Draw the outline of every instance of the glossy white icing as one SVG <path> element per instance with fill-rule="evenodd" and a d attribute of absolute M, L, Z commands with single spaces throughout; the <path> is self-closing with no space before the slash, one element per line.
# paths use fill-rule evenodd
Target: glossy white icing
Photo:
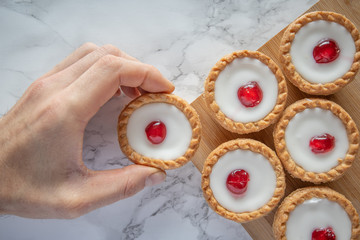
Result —
<path fill-rule="evenodd" d="M 350 68 L 352 64 L 356 50 L 354 42 L 351 35 L 345 27 L 337 23 L 322 20 L 318 20 L 309 23 L 302 27 L 296 34 L 291 46 L 290 54 L 296 70 L 303 78 L 312 83 L 326 83 L 331 82 L 344 75 Z M 316 63 L 313 57 L 313 49 L 323 39 L 334 39 L 340 49 L 340 53 L 337 59 L 332 62 L 324 64 L 320 64 Z"/>
<path fill-rule="evenodd" d="M 236 212 L 254 211 L 267 203 L 273 196 L 276 186 L 276 175 L 271 164 L 263 155 L 247 150 L 238 149 L 233 151 L 228 152 L 220 158 L 216 164 L 212 167 L 212 171 L 210 175 L 210 186 L 213 192 L 214 197 L 222 206 L 231 211 Z M 237 169 L 242 169 L 248 172 L 250 180 L 246 192 L 240 197 L 234 197 L 226 186 L 226 181 L 229 173 Z"/>
<path fill-rule="evenodd" d="M 327 199 L 321 198 L 313 198 L 303 202 L 303 203 L 299 205 L 290 213 L 289 218 L 286 224 L 286 235 L 287 239 L 298 240 L 311 239 L 312 232 L 317 228 L 324 228 L 331 227 L 335 234 L 337 240 L 349 240 L 351 237 L 351 231 L 352 227 L 350 219 L 348 215 L 344 209 L 336 202 L 331 201 Z"/>
<path fill-rule="evenodd" d="M 276 103 L 278 90 L 277 80 L 267 65 L 256 59 L 252 58 L 233 59 L 233 62 L 227 65 L 225 69 L 221 71 L 215 83 L 215 100 L 223 113 L 229 118 L 237 122 L 242 122 L 244 123 L 257 121 L 265 117 L 274 107 Z M 237 93 L 238 89 L 250 81 L 256 81 L 262 90 L 263 94 L 263 99 L 257 106 L 248 108 L 241 104 L 238 98 Z"/>
<path fill-rule="evenodd" d="M 348 139 L 346 129 L 342 121 L 329 110 L 325 110 L 320 108 L 315 108 L 313 109 L 306 109 L 302 112 L 296 114 L 289 122 L 285 132 L 286 147 L 291 156 L 294 161 L 306 170 L 319 173 L 322 172 L 326 172 L 337 165 L 339 158 L 344 158 L 349 147 Z M 315 136 L 324 134 L 325 132 L 335 137 L 335 147 L 330 152 L 321 154 L 316 154 L 312 152 L 309 146 L 309 141 Z"/>
<path fill-rule="evenodd" d="M 173 160 L 183 155 L 188 148 L 192 137 L 192 128 L 187 118 L 182 111 L 170 104 L 164 103 L 151 103 L 142 106 L 134 111 L 128 120 L 127 131 L 127 136 L 130 146 L 137 152 L 147 157 L 165 160 Z M 150 122 L 160 120 L 165 124 L 167 132 L 165 140 L 160 144 L 155 145 L 149 142 L 145 133 L 145 129 Z"/>

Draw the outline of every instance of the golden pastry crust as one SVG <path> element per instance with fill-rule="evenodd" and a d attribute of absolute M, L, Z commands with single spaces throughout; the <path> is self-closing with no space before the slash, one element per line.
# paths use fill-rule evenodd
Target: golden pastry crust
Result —
<path fill-rule="evenodd" d="M 284 76 L 281 70 L 274 61 L 262 53 L 255 51 L 242 50 L 244 51 L 237 51 L 225 56 L 219 60 L 211 70 L 205 82 L 205 98 L 207 103 L 211 110 L 212 115 L 220 125 L 229 131 L 241 134 L 244 134 L 259 131 L 274 123 L 279 117 L 285 107 L 287 96 L 287 88 Z M 255 58 L 268 66 L 275 76 L 278 82 L 278 95 L 276 103 L 271 112 L 261 120 L 254 122 L 244 123 L 240 122 L 236 122 L 226 116 L 221 110 L 215 100 L 215 81 L 222 70 L 236 58 L 246 58 L 244 57 Z"/>
<path fill-rule="evenodd" d="M 275 215 L 273 225 L 273 229 L 274 235 L 276 240 L 286 240 L 286 223 L 289 219 L 289 215 L 297 206 L 305 201 L 315 197 L 316 198 L 326 198 L 331 201 L 337 202 L 341 206 L 342 206 L 347 213 L 352 223 L 352 232 L 351 239 L 353 240 L 358 239 L 360 233 L 359 216 L 351 202 L 347 198 L 341 194 L 327 187 L 307 187 L 305 188 L 297 189 L 284 199 L 284 200 L 279 207 Z"/>
<path fill-rule="evenodd" d="M 201 184 L 204 196 L 210 207 L 218 214 L 228 219 L 241 223 L 250 221 L 262 217 L 271 211 L 279 202 L 284 195 L 285 187 L 285 175 L 280 161 L 273 150 L 272 150 L 263 143 L 250 139 L 236 139 L 223 143 L 210 153 L 205 162 L 202 173 L 202 180 Z M 238 149 L 249 150 L 256 153 L 262 154 L 267 159 L 268 159 L 275 172 L 277 181 L 275 190 L 273 196 L 268 203 L 255 211 L 249 212 L 236 213 L 228 210 L 220 205 L 214 196 L 210 186 L 210 175 L 212 171 L 212 168 L 223 155 L 230 151 L 236 150 Z"/>
<path fill-rule="evenodd" d="M 359 132 L 355 123 L 347 112 L 337 104 L 331 101 L 322 99 L 304 99 L 296 102 L 288 107 L 277 124 L 274 129 L 274 142 L 276 151 L 285 168 L 293 177 L 318 184 L 335 180 L 344 174 L 344 173 L 352 164 L 357 154 L 359 146 Z M 287 149 L 285 139 L 285 131 L 289 122 L 296 114 L 303 111 L 308 108 L 316 108 L 318 107 L 327 110 L 329 110 L 342 121 L 346 129 L 349 142 L 349 148 L 344 159 L 339 159 L 339 164 L 327 172 L 321 173 L 310 172 L 305 170 L 292 159 Z"/>
<path fill-rule="evenodd" d="M 314 95 L 327 95 L 332 94 L 338 91 L 353 80 L 360 67 L 360 36 L 359 32 L 351 21 L 344 16 L 338 13 L 322 11 L 317 11 L 308 13 L 300 17 L 288 26 L 282 38 L 280 46 L 280 60 L 283 66 L 284 73 L 291 82 L 302 91 Z M 315 83 L 311 83 L 306 80 L 295 70 L 295 66 L 293 65 L 290 53 L 291 45 L 296 33 L 305 25 L 308 23 L 317 20 L 324 20 L 338 23 L 345 27 L 351 35 L 354 41 L 356 49 L 356 52 L 354 56 L 354 60 L 352 65 L 348 72 L 343 75 L 342 77 L 337 79 L 332 82 L 324 84 Z"/>
<path fill-rule="evenodd" d="M 186 164 L 195 153 L 199 146 L 201 137 L 201 125 L 199 117 L 194 108 L 189 105 L 186 101 L 179 97 L 171 94 L 153 94 L 145 94 L 135 99 L 126 106 L 119 116 L 118 121 L 118 140 L 122 151 L 130 160 L 137 164 L 150 166 L 165 170 L 177 168 Z M 165 160 L 151 158 L 137 153 L 129 144 L 127 136 L 127 124 L 131 115 L 134 111 L 142 106 L 151 103 L 167 103 L 176 106 L 181 111 L 182 111 L 189 121 L 192 128 L 192 138 L 189 147 L 183 156 L 173 160 Z"/>

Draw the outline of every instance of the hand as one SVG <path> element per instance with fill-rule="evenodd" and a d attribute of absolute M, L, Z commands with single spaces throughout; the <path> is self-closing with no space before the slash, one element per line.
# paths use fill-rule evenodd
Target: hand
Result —
<path fill-rule="evenodd" d="M 10 111 L 0 119 L 0 127 L 1 131 L 0 140 L 0 214 L 12 214 L 24 217 L 37 218 L 74 218 L 100 207 L 130 196 L 146 187 L 160 183 L 165 179 L 165 173 L 158 169 L 137 165 L 132 165 L 120 169 L 101 171 L 94 171 L 87 169 L 82 160 L 82 153 L 84 130 L 90 118 L 94 116 L 101 106 L 107 102 L 121 87 L 124 93 L 132 97 L 137 96 L 142 92 L 172 92 L 174 87 L 158 70 L 151 66 L 140 62 L 111 45 L 100 47 L 90 43 L 83 45 L 48 73 L 34 82 Z"/>

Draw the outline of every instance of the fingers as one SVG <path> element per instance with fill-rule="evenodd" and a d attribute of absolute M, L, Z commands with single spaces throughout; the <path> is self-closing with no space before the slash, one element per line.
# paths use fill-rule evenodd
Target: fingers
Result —
<path fill-rule="evenodd" d="M 61 62 L 54 67 L 54 68 L 40 78 L 45 78 L 63 70 L 71 65 L 88 54 L 94 51 L 99 48 L 96 44 L 92 43 L 85 43 L 77 49 L 71 54 L 67 57 Z"/>
<path fill-rule="evenodd" d="M 121 86 L 121 89 L 125 95 L 126 95 L 131 98 L 135 98 L 141 95 L 140 91 L 137 88 L 133 87 Z"/>
<path fill-rule="evenodd" d="M 87 70 L 96 62 L 103 57 L 107 55 L 111 55 L 124 58 L 133 61 L 138 61 L 137 59 L 128 55 L 116 47 L 112 45 L 108 44 L 98 48 L 94 51 L 88 54 L 74 63 L 70 66 L 65 69 L 61 72 L 61 77 L 63 81 L 60 82 L 65 83 L 66 81 L 68 85 L 70 83 L 75 80 L 79 77 Z"/>
<path fill-rule="evenodd" d="M 108 55 L 112 55 L 124 58 L 133 61 L 139 61 L 133 57 L 128 55 L 113 45 L 108 44 L 101 47 L 96 46 L 95 50 L 91 45 L 86 45 L 80 48 L 74 52 L 74 54 L 70 55 L 68 60 L 65 60 L 64 64 L 59 64 L 62 65 L 52 72 L 52 79 L 48 80 L 52 82 L 51 87 L 57 91 L 66 87 L 77 79 L 95 63 L 104 56 Z M 87 51 L 89 52 L 85 55 L 83 54 Z M 79 58 L 82 55 L 84 55 L 83 57 Z M 60 68 L 65 67 L 62 69 Z"/>
<path fill-rule="evenodd" d="M 64 95 L 68 96 L 69 104 L 74 107 L 73 112 L 78 113 L 80 118 L 88 120 L 97 112 L 99 108 L 109 100 L 117 91 L 119 86 L 134 87 L 132 88 L 139 87 L 148 92 L 172 92 L 174 88 L 173 84 L 165 78 L 162 75 L 157 69 L 150 65 L 139 62 L 129 60 L 111 55 L 108 55 L 103 57 L 94 64 L 83 74 L 65 90 Z"/>
<path fill-rule="evenodd" d="M 107 205 L 122 199 L 130 197 L 143 189 L 147 186 L 151 186 L 159 184 L 165 180 L 166 176 L 165 172 L 155 168 L 138 165 L 132 165 L 120 169 L 100 171 L 95 171 L 82 188 L 82 199 L 86 199 L 86 201 L 92 203 L 92 208 L 96 208 Z M 89 211 L 93 209 L 86 209 Z"/>

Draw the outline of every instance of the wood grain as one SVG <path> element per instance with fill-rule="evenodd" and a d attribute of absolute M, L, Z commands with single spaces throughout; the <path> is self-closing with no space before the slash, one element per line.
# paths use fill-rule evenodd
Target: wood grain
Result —
<path fill-rule="evenodd" d="M 263 142 L 274 150 L 273 136 L 272 138 L 273 125 L 257 133 L 242 135 L 232 133 L 222 128 L 211 116 L 202 93 L 191 105 L 197 110 L 203 126 L 202 139 L 199 149 L 192 160 L 193 164 L 201 171 L 205 160 L 209 153 L 220 144 L 229 140 L 245 137 L 254 139 Z M 328 184 L 323 184 L 345 195 L 353 204 L 360 214 L 360 163 L 357 158 L 352 167 L 347 171 L 343 177 L 336 181 Z M 353 82 L 336 94 L 324 97 L 339 104 L 351 115 L 358 127 L 360 127 L 360 74 L 357 75 Z M 360 28 L 360 0 L 321 0 L 306 12 L 319 10 L 328 11 L 333 11 L 344 15 L 352 21 L 359 30 Z M 268 215 L 260 219 L 244 224 L 242 224 L 254 240 L 270 239 L 274 239 L 272 232 L 272 226 L 275 209 Z M 258 50 L 264 53 L 270 57 L 280 66 L 279 57 L 279 43 L 284 31 L 284 29 L 275 36 Z M 300 91 L 287 80 L 289 93 L 287 102 L 287 106 L 296 101 L 310 96 Z M 287 174 L 287 182 L 286 195 L 298 188 L 314 185 L 310 183 L 305 183 L 300 180 L 294 179 Z"/>

